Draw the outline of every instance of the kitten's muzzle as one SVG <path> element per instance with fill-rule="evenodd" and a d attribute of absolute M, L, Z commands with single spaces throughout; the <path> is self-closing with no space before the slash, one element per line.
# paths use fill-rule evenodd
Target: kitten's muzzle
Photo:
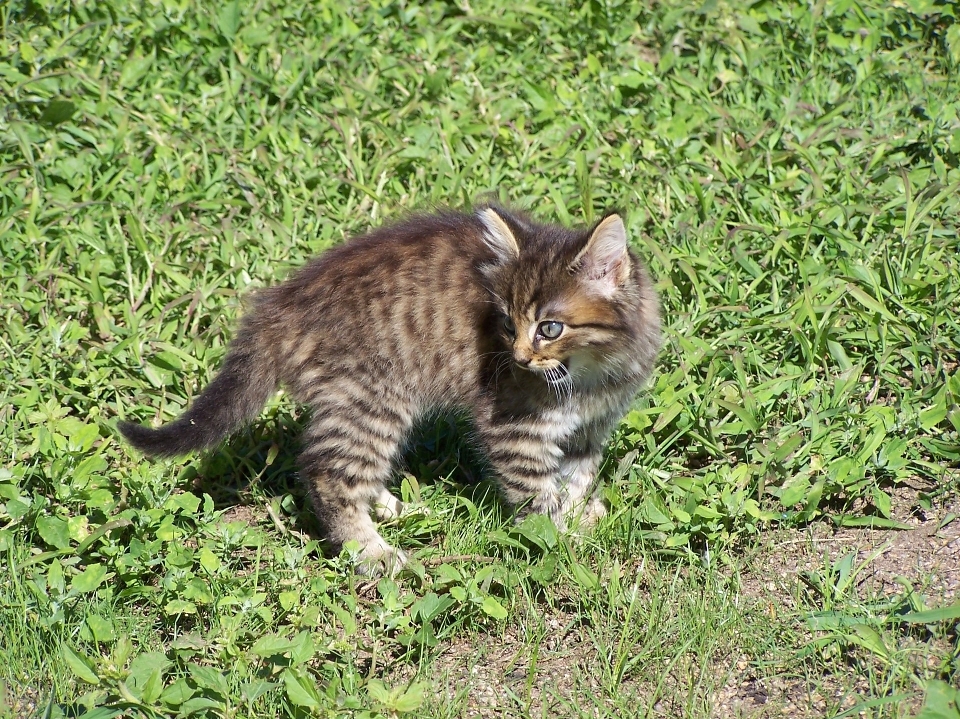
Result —
<path fill-rule="evenodd" d="M 523 368 L 528 368 L 533 360 L 533 355 L 532 348 L 520 346 L 518 343 L 513 346 L 512 357 L 516 364 Z"/>

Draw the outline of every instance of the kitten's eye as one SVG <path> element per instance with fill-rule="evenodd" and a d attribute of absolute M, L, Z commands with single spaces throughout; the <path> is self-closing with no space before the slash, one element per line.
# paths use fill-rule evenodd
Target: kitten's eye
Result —
<path fill-rule="evenodd" d="M 563 323 L 555 321 L 541 322 L 538 328 L 539 334 L 548 339 L 555 339 L 561 334 L 564 328 Z"/>
<path fill-rule="evenodd" d="M 513 320 L 508 316 L 503 317 L 503 326 L 507 333 L 514 337 L 516 330 Z"/>

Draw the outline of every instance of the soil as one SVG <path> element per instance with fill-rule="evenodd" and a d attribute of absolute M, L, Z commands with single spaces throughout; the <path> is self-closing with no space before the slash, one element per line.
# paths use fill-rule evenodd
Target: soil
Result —
<path fill-rule="evenodd" d="M 820 521 L 801 531 L 777 533 L 759 553 L 755 566 L 763 571 L 744 577 L 743 593 L 757 601 L 775 601 L 778 614 L 798 609 L 798 599 L 806 588 L 801 576 L 806 572 L 820 572 L 849 553 L 855 553 L 854 567 L 861 567 L 851 589 L 860 602 L 887 597 L 904 596 L 909 588 L 922 598 L 926 609 L 956 604 L 960 596 L 960 498 L 954 497 L 926 512 L 918 509 L 916 491 L 904 487 L 893 496 L 894 519 L 912 527 L 907 530 L 835 528 Z M 717 696 L 715 717 L 823 717 L 828 710 L 847 710 L 870 695 L 868 683 L 863 676 L 768 677 L 761 679 L 745 665 L 742 673 L 731 678 Z M 941 643 L 944 656 L 950 650 L 945 641 Z M 913 638 L 906 636 L 903 645 L 908 646 Z"/>
<path fill-rule="evenodd" d="M 908 586 L 921 596 L 927 608 L 942 607 L 960 601 L 960 499 L 955 497 L 927 512 L 917 510 L 917 491 L 902 489 L 893 499 L 892 506 L 901 508 L 893 518 L 912 527 L 906 530 L 882 530 L 863 528 L 837 528 L 820 521 L 804 529 L 771 531 L 748 560 L 741 563 L 751 569 L 740 577 L 741 595 L 730 600 L 770 613 L 771 619 L 787 625 L 795 635 L 793 653 L 797 654 L 815 637 L 797 617 L 812 607 L 802 599 L 807 588 L 801 577 L 804 572 L 819 572 L 851 552 L 855 554 L 854 567 L 860 567 L 846 597 L 862 602 L 905 595 Z M 619 716 L 615 707 L 601 705 L 596 662 L 604 661 L 582 629 L 569 629 L 571 617 L 560 614 L 545 621 L 557 634 L 545 640 L 536 659 L 534 674 L 528 675 L 529 649 L 521 637 L 506 635 L 484 642 L 450 647 L 434 664 L 436 676 L 444 677 L 450 699 L 467 696 L 465 717 L 490 718 L 512 717 Z M 840 658 L 829 665 L 849 668 L 847 672 L 823 675 L 824 662 L 784 662 L 782 657 L 730 656 L 712 659 L 711 676 L 700 682 L 705 690 L 696 700 L 705 715 L 719 718 L 830 717 L 876 695 L 861 671 Z M 619 706 L 630 705 L 634 696 L 639 715 L 668 718 L 686 715 L 690 676 L 668 676 L 665 690 L 632 677 L 624 681 Z M 913 643 L 924 649 L 916 656 L 949 655 L 948 641 L 906 636 L 901 648 Z M 918 698 L 899 708 L 910 715 L 920 706 Z M 680 697 L 676 703 L 655 697 Z M 867 652 L 858 660 L 870 662 Z"/>

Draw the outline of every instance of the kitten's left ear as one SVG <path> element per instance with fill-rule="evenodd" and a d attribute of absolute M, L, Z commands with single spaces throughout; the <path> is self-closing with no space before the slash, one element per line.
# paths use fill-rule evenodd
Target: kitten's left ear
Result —
<path fill-rule="evenodd" d="M 504 263 L 516 259 L 520 253 L 519 245 L 515 236 L 506 222 L 494 208 L 489 207 L 476 212 L 483 226 L 483 238 L 488 247 L 493 250 L 499 260 Z"/>
<path fill-rule="evenodd" d="M 627 241 L 625 227 L 619 214 L 610 214 L 598 224 L 584 246 L 571 265 L 573 269 L 600 290 L 602 294 L 611 295 L 629 276 L 631 267 L 630 258 L 627 248 Z"/>

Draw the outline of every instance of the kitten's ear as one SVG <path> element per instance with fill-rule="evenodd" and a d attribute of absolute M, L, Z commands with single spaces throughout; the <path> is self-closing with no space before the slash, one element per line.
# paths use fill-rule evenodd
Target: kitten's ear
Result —
<path fill-rule="evenodd" d="M 627 246 L 626 229 L 619 214 L 611 214 L 602 220 L 596 227 L 583 248 L 571 264 L 571 268 L 589 282 L 596 285 L 602 294 L 611 295 L 629 276 L 631 265 Z"/>
<path fill-rule="evenodd" d="M 477 215 L 484 227 L 483 236 L 484 241 L 494 252 L 502 263 L 517 258 L 520 253 L 519 245 L 515 236 L 503 218 L 492 208 L 486 208 L 478 211 Z"/>

